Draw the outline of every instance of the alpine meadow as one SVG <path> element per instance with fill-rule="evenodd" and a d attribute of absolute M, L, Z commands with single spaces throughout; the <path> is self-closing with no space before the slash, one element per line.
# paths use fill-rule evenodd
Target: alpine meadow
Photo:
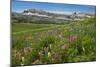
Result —
<path fill-rule="evenodd" d="M 96 6 L 88 5 L 82 5 L 66 4 L 48 3 L 29 2 L 12 1 L 12 5 L 11 20 L 11 33 L 12 37 L 11 42 L 12 42 L 11 51 L 11 58 L 12 66 L 14 67 L 16 66 L 27 65 L 54 64 L 64 63 L 68 63 L 85 62 L 96 61 L 96 19 L 95 12 Z"/>

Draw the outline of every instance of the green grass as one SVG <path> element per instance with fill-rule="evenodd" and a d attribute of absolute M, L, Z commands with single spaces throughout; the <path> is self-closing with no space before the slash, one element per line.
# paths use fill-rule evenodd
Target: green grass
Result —
<path fill-rule="evenodd" d="M 91 61 L 95 61 L 96 59 L 96 22 L 95 18 L 90 18 L 82 21 L 59 25 L 55 24 L 23 24 L 12 24 L 12 65 L 15 66 L 23 64 L 25 65 L 34 64 L 46 64 L 63 63 L 76 62 Z M 26 49 L 27 52 L 28 50 L 28 53 L 25 53 L 25 52 L 25 48 L 29 48 L 30 49 Z M 23 58 L 24 56 L 24 60 Z"/>
<path fill-rule="evenodd" d="M 13 23 L 12 26 L 12 32 L 16 32 L 29 30 L 38 29 L 48 27 L 52 26 L 52 24 L 47 25 L 49 24 L 38 24 L 26 23 Z"/>

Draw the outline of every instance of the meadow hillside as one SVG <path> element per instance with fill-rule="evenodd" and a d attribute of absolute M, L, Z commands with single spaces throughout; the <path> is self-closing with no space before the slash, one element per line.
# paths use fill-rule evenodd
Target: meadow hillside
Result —
<path fill-rule="evenodd" d="M 26 23 L 12 23 L 12 56 L 12 66 L 23 65 L 28 65 L 33 64 L 31 65 L 40 64 L 48 64 L 65 63 L 80 62 L 91 61 L 95 61 L 96 59 L 96 18 L 94 17 L 90 17 L 92 18 L 87 18 L 83 20 L 64 24 L 44 24 Z"/>

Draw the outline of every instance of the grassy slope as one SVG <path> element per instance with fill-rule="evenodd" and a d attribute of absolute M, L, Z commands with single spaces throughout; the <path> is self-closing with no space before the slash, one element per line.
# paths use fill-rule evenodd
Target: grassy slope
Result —
<path fill-rule="evenodd" d="M 52 26 L 52 24 L 48 25 L 49 24 L 37 24 L 25 23 L 13 23 L 12 26 L 12 32 L 16 32 L 29 30 L 38 29 L 48 27 Z"/>
<path fill-rule="evenodd" d="M 13 33 L 16 33 L 16 34 L 17 35 L 13 34 L 12 43 L 13 41 L 12 46 L 13 50 L 12 54 L 13 58 L 12 57 L 13 63 L 13 65 L 20 65 L 22 62 L 25 65 L 33 64 L 37 64 L 60 63 L 71 62 L 88 61 L 95 61 L 96 59 L 96 47 L 95 43 L 96 31 L 95 27 L 96 25 L 95 21 L 96 22 L 95 18 L 92 18 L 88 19 L 83 20 L 85 21 L 76 22 L 64 25 L 55 25 L 51 24 L 50 27 L 48 23 L 48 25 L 37 25 L 37 26 L 33 24 L 34 25 L 17 25 L 13 27 Z M 15 50 L 25 57 L 25 60 L 23 61 L 19 61 L 19 59 L 13 55 L 16 55 Z M 23 50 L 25 47 L 29 47 L 32 48 L 32 52 L 31 52 L 27 55 L 25 55 Z M 26 32 L 28 33 L 24 32 L 20 34 L 18 34 L 15 32 L 20 32 L 23 31 L 28 31 Z M 44 50 L 48 48 L 50 49 L 48 50 Z M 40 52 L 42 51 L 43 53 Z M 34 36 L 33 34 L 34 32 Z M 22 57 L 21 55 L 20 57 Z M 25 29 L 22 29 L 23 28 Z"/>
<path fill-rule="evenodd" d="M 31 26 L 26 24 L 22 24 L 20 25 L 20 24 L 16 24 L 13 27 L 12 33 L 13 35 L 18 35 L 19 34 L 20 35 L 20 34 L 26 34 L 26 33 L 37 33 L 37 32 L 46 31 L 46 30 L 50 30 L 55 28 L 59 28 L 66 25 L 55 25 L 55 24 L 31 24 Z M 28 26 L 30 26 L 28 27 Z M 15 29 L 15 30 L 14 29 Z M 14 31 L 13 31 L 14 30 Z"/>

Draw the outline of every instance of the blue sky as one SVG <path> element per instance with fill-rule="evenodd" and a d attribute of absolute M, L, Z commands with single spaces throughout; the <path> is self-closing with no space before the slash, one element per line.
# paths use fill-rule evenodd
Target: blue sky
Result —
<path fill-rule="evenodd" d="M 33 2 L 29 2 L 17 1 L 13 0 L 12 3 L 12 11 L 15 12 L 20 12 L 24 10 L 25 9 L 35 9 L 33 8 L 47 11 L 58 13 L 70 13 L 75 12 L 88 13 L 95 13 L 95 9 L 96 7 L 95 6 L 85 5 L 78 5 L 68 4 L 64 4 L 50 3 L 45 3 Z"/>

